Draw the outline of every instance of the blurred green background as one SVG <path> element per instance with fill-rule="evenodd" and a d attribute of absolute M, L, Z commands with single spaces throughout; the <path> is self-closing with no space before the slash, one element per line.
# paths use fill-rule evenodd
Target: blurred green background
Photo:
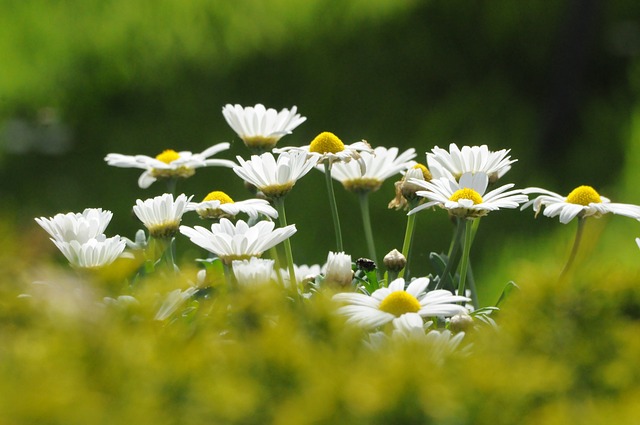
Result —
<path fill-rule="evenodd" d="M 519 186 L 541 186 L 564 194 L 580 184 L 591 184 L 602 194 L 620 202 L 640 203 L 640 194 L 633 184 L 638 178 L 638 105 L 640 37 L 640 3 L 632 0 L 484 1 L 357 0 L 122 0 L 96 1 L 0 0 L 0 199 L 3 217 L 46 242 L 45 234 L 34 229 L 33 217 L 97 207 L 113 210 L 115 216 L 107 232 L 132 237 L 139 226 L 130 211 L 136 200 L 159 195 L 165 188 L 160 182 L 143 191 L 136 185 L 140 170 L 110 168 L 102 159 L 108 153 L 155 155 L 167 148 L 198 152 L 215 143 L 232 141 L 232 149 L 219 157 L 248 156 L 248 152 L 223 119 L 220 108 L 227 103 L 261 104 L 278 109 L 294 105 L 309 119 L 278 145 L 306 145 L 317 134 L 328 129 L 349 143 L 365 138 L 374 146 L 416 147 L 419 162 L 433 146 L 488 144 L 491 149 L 509 148 L 518 161 L 505 179 Z M 529 249 L 512 250 L 512 246 L 545 248 L 536 241 L 552 232 L 561 232 L 561 256 L 566 254 L 574 229 L 526 212 L 502 211 L 484 219 L 472 256 L 485 276 L 500 262 L 495 254 L 508 249 L 511 261 L 530 256 Z M 299 228 L 292 242 L 297 263 L 323 263 L 334 244 L 322 173 L 313 172 L 299 182 L 287 199 L 288 220 Z M 405 215 L 385 207 L 394 194 L 392 178 L 370 200 L 379 256 L 402 245 Z M 414 264 L 417 273 L 429 271 L 427 252 L 447 250 L 451 230 L 444 211 L 419 215 Z M 238 200 L 250 196 L 229 169 L 207 168 L 180 184 L 177 190 L 201 198 L 212 190 L 223 190 Z M 355 258 L 365 255 L 357 198 L 336 186 L 347 251 Z M 627 219 L 621 240 L 613 241 L 633 254 L 633 237 L 640 234 Z"/>

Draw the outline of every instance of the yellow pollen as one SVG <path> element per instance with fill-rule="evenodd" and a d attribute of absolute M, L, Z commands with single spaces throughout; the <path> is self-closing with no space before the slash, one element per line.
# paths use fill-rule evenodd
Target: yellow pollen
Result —
<path fill-rule="evenodd" d="M 171 149 L 169 149 L 165 150 L 156 156 L 156 159 L 163 162 L 168 164 L 180 158 L 180 156 L 176 151 Z"/>
<path fill-rule="evenodd" d="M 406 313 L 419 311 L 421 307 L 420 302 L 412 295 L 405 291 L 394 291 L 389 294 L 381 303 L 379 307 L 380 310 L 394 315 L 394 316 L 398 317 Z"/>
<path fill-rule="evenodd" d="M 336 153 L 340 152 L 344 150 L 344 143 L 334 134 L 330 132 L 323 132 L 315 137 L 311 143 L 309 148 L 310 152 L 314 152 L 323 154 L 326 153 Z"/>
<path fill-rule="evenodd" d="M 595 189 L 590 186 L 583 185 L 576 188 L 570 192 L 566 199 L 566 202 L 569 203 L 587 206 L 591 203 L 601 203 L 602 201 L 600 196 Z"/>
<path fill-rule="evenodd" d="M 423 176 L 426 181 L 430 181 L 432 178 L 432 176 L 430 172 L 426 166 L 422 164 L 418 163 L 411 168 L 422 170 Z"/>
<path fill-rule="evenodd" d="M 221 204 L 234 203 L 234 202 L 231 197 L 230 197 L 225 193 L 221 191 L 211 191 L 203 200 L 203 202 L 218 200 Z"/>
<path fill-rule="evenodd" d="M 464 188 L 456 191 L 452 195 L 449 199 L 450 200 L 455 202 L 461 199 L 465 199 L 473 201 L 474 204 L 479 204 L 483 202 L 481 195 L 476 191 L 472 189 L 468 188 Z"/>

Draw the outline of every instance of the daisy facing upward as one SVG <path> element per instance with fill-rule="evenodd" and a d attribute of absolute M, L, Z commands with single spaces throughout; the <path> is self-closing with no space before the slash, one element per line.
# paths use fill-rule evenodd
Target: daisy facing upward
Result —
<path fill-rule="evenodd" d="M 410 215 L 430 207 L 437 206 L 448 211 L 449 215 L 456 218 L 456 233 L 454 237 L 454 243 L 444 271 L 438 283 L 439 288 L 450 278 L 449 273 L 454 270 L 453 263 L 459 247 L 459 241 L 463 239 L 463 250 L 460 262 L 460 270 L 458 286 L 458 295 L 464 295 L 471 244 L 480 218 L 491 212 L 504 208 L 516 208 L 529 199 L 521 190 L 509 190 L 515 185 L 507 184 L 487 192 L 490 176 L 483 172 L 472 173 L 468 172 L 461 175 L 458 182 L 447 177 L 443 177 L 429 181 L 414 179 L 410 181 L 426 190 L 417 191 L 416 195 L 425 198 L 429 201 L 409 211 Z M 475 288 L 472 287 L 472 296 L 475 306 L 477 301 Z"/>
<path fill-rule="evenodd" d="M 365 151 L 373 154 L 373 151 L 368 143 L 364 141 L 357 142 L 346 146 L 335 134 L 325 131 L 316 136 L 310 144 L 302 147 L 288 147 L 274 150 L 277 152 L 299 152 L 304 153 L 307 157 L 324 166 L 325 178 L 333 220 L 337 246 L 337 251 L 344 251 L 340 223 L 331 176 L 332 164 L 339 162 L 349 162 L 354 159 L 357 160 L 364 174 L 366 165 L 360 153 Z"/>

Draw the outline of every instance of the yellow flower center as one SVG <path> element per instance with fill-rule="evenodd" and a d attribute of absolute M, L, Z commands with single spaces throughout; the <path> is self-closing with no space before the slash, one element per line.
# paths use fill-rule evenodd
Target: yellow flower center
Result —
<path fill-rule="evenodd" d="M 225 193 L 221 191 L 211 191 L 203 200 L 203 202 L 218 200 L 221 204 L 234 203 L 234 202 L 231 197 L 230 197 Z"/>
<path fill-rule="evenodd" d="M 412 295 L 405 291 L 393 291 L 381 303 L 379 307 L 380 310 L 394 315 L 394 316 L 398 317 L 406 313 L 419 311 L 421 307 L 420 302 Z"/>
<path fill-rule="evenodd" d="M 456 202 L 461 199 L 465 199 L 473 201 L 474 204 L 479 204 L 483 202 L 481 195 L 476 191 L 472 189 L 468 188 L 460 189 L 453 193 L 449 200 Z"/>
<path fill-rule="evenodd" d="M 601 203 L 602 201 L 600 195 L 590 186 L 583 185 L 576 188 L 570 192 L 566 199 L 566 202 L 569 203 L 587 206 L 591 203 Z"/>
<path fill-rule="evenodd" d="M 310 152 L 314 152 L 323 154 L 328 153 L 336 153 L 340 152 L 344 150 L 344 143 L 334 134 L 330 132 L 323 132 L 315 137 L 311 143 L 309 148 Z"/>
<path fill-rule="evenodd" d="M 171 149 L 169 149 L 165 150 L 156 156 L 156 159 L 165 163 L 168 164 L 180 158 L 180 156 L 176 151 Z"/>
<path fill-rule="evenodd" d="M 425 181 L 430 181 L 432 178 L 432 176 L 430 172 L 426 166 L 422 164 L 418 163 L 417 162 L 412 168 L 421 170 L 423 174 Z"/>

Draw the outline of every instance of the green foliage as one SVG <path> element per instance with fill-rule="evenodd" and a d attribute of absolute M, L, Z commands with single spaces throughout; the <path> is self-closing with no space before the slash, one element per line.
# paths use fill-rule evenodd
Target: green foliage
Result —
<path fill-rule="evenodd" d="M 83 84 L 106 93 L 141 78 L 152 87 L 176 72 L 177 68 L 189 64 L 209 67 L 218 73 L 253 52 L 278 49 L 296 33 L 314 37 L 325 35 L 329 31 L 338 31 L 359 21 L 376 20 L 406 8 L 411 2 L 382 0 L 365 2 L 357 0 L 342 2 L 322 0 L 302 1 L 280 0 L 266 2 L 253 0 L 216 1 L 200 0 L 185 2 L 174 0 L 148 1 L 69 1 L 53 2 L 36 0 L 20 2 L 2 1 L 3 12 L 0 18 L 0 50 L 5 64 L 0 71 L 0 92 L 4 98 L 3 109 L 16 103 L 31 104 L 69 103 L 76 100 L 67 97 L 69 88 Z"/>
<path fill-rule="evenodd" d="M 205 292 L 182 305 L 163 321 L 153 320 L 166 294 L 195 280 L 195 270 L 183 269 L 183 278 L 154 276 L 137 283 L 133 291 L 137 302 L 104 299 L 112 294 L 109 283 L 118 280 L 118 269 L 107 275 L 74 275 L 42 262 L 36 270 L 27 268 L 35 253 L 5 225 L 2 238 L 12 250 L 0 253 L 3 273 L 0 291 L 0 415 L 6 423 L 83 424 L 119 423 L 156 424 L 198 423 L 357 424 L 504 424 L 565 423 L 570 419 L 584 424 L 633 423 L 639 412 L 636 399 L 640 392 L 640 375 L 635 364 L 640 352 L 640 292 L 637 273 L 608 272 L 607 262 L 583 268 L 569 280 L 558 282 L 556 267 L 541 267 L 539 262 L 520 263 L 517 278 L 522 290 L 511 295 L 496 318 L 500 328 L 481 327 L 468 334 L 469 355 L 447 357 L 443 363 L 434 362 L 433 346 L 424 341 L 396 340 L 374 351 L 363 343 L 361 330 L 346 325 L 328 296 L 318 296 L 302 303 L 294 303 L 279 289 L 268 287 Z"/>

